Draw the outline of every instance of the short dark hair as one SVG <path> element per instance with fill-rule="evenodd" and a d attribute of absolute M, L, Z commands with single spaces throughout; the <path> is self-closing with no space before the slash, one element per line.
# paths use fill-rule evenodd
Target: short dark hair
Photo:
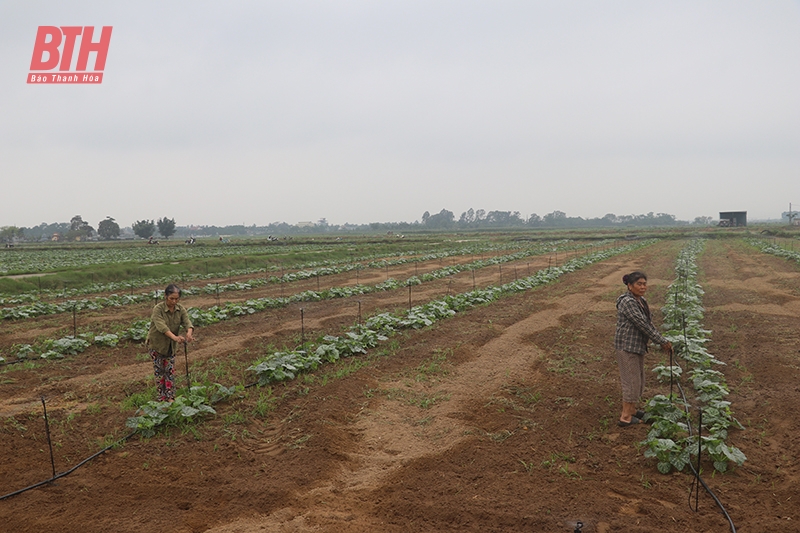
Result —
<path fill-rule="evenodd" d="M 169 284 L 165 289 L 165 297 L 167 297 L 171 294 L 177 293 L 179 297 L 183 294 L 180 288 L 175 284 Z"/>
<path fill-rule="evenodd" d="M 631 285 L 635 283 L 641 279 L 647 280 L 646 274 L 640 271 L 635 271 L 630 273 L 623 276 L 622 280 L 625 285 Z"/>

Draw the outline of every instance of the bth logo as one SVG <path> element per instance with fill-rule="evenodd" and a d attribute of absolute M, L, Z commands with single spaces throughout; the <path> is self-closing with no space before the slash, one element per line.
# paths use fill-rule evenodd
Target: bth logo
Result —
<path fill-rule="evenodd" d="M 94 26 L 67 26 L 39 26 L 36 37 L 32 59 L 27 83 L 100 84 L 102 80 L 113 26 L 103 26 L 98 42 L 93 42 Z M 80 45 L 74 70 L 71 70 L 76 41 L 80 35 Z M 89 54 L 95 52 L 93 71 L 87 72 Z"/>

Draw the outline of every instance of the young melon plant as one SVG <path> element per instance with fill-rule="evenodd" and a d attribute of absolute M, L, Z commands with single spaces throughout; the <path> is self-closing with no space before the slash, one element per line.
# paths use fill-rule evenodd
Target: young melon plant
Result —
<path fill-rule="evenodd" d="M 724 399 L 728 394 L 728 387 L 723 373 L 711 367 L 724 364 L 705 349 L 711 332 L 703 328 L 702 289 L 696 280 L 697 274 L 696 258 L 703 249 L 704 241 L 694 239 L 680 252 L 676 265 L 677 278 L 670 286 L 668 300 L 663 307 L 665 336 L 672 342 L 676 357 L 680 358 L 690 370 L 686 373 L 679 364 L 668 365 L 658 364 L 653 370 L 661 382 L 673 381 L 684 394 L 680 397 L 655 396 L 648 404 L 647 422 L 653 422 L 648 436 L 642 443 L 645 457 L 656 458 L 659 472 L 667 473 L 673 468 L 680 471 L 688 464 L 690 456 L 698 454 L 698 438 L 689 431 L 694 426 L 696 432 L 698 425 L 689 414 L 692 407 L 702 410 L 702 420 L 700 449 L 709 455 L 717 471 L 725 472 L 731 462 L 741 466 L 747 458 L 740 450 L 726 444 L 729 427 L 744 428 L 733 416 L 728 402 Z M 693 387 L 689 390 L 683 386 L 689 384 Z"/>

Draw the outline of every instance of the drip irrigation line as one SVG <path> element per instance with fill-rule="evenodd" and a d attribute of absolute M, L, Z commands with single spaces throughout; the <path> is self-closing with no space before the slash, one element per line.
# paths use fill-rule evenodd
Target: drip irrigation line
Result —
<path fill-rule="evenodd" d="M 187 384 L 187 388 L 191 388 L 191 381 L 189 371 L 188 354 L 187 341 L 184 341 L 183 346 L 184 347 L 185 365 Z"/>
<path fill-rule="evenodd" d="M 697 500 L 699 493 L 696 483 L 702 485 L 715 502 L 729 523 L 732 533 L 736 533 L 736 529 L 732 519 L 722 503 L 713 491 L 702 478 L 699 473 L 700 457 L 700 448 L 698 449 L 698 468 L 696 469 L 690 460 L 688 464 L 694 475 L 695 479 L 689 494 L 689 506 L 692 510 L 691 500 L 692 492 L 698 490 L 695 494 Z M 689 405 L 683 388 L 679 381 L 675 382 L 683 400 L 684 410 L 687 415 L 687 426 L 689 435 L 693 436 L 692 424 L 689 415 Z M 688 348 L 688 338 L 685 328 L 685 314 L 681 313 L 684 330 L 684 343 Z M 700 447 L 702 441 L 698 432 L 698 446 Z M 693 511 L 697 512 L 697 506 Z M 700 415 L 702 418 L 702 410 Z"/>
<path fill-rule="evenodd" d="M 707 484 L 700 475 L 699 472 L 689 460 L 688 464 L 696 479 L 703 487 L 713 499 L 722 512 L 729 523 L 732 533 L 736 533 L 736 529 L 732 519 L 722 503 L 713 491 Z M 680 383 L 676 383 L 678 390 L 679 390 L 684 401 L 684 407 L 688 416 L 688 403 L 683 388 Z M 687 415 L 687 425 L 690 436 L 693 434 L 691 423 Z M 691 510 L 691 499 L 692 493 L 690 490 L 689 497 L 689 505 Z M 698 455 L 698 465 L 699 463 L 699 453 Z"/>
<path fill-rule="evenodd" d="M 50 484 L 56 480 L 66 476 L 70 474 L 83 465 L 121 443 L 128 440 L 136 434 L 136 430 L 112 444 L 104 448 L 77 464 L 67 471 L 55 475 L 49 479 L 39 482 L 25 488 L 0 496 L 0 500 L 4 500 L 11 497 L 44 485 Z"/>

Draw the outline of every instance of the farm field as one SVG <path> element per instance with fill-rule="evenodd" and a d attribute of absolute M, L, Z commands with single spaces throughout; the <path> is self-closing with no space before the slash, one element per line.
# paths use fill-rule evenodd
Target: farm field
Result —
<path fill-rule="evenodd" d="M 6 531 L 137 532 L 161 527 L 179 532 L 247 533 L 252 532 L 573 531 L 580 520 L 583 532 L 728 531 L 731 526 L 710 495 L 701 487 L 696 512 L 688 470 L 663 475 L 640 446 L 649 427 L 618 428 L 620 388 L 613 348 L 616 297 L 623 292 L 622 275 L 638 268 L 649 274 L 649 300 L 657 326 L 684 239 L 667 239 L 593 263 L 536 288 L 508 295 L 419 329 L 404 329 L 362 355 L 323 365 L 284 382 L 245 388 L 215 406 L 217 414 L 183 426 L 163 429 L 151 438 L 135 436 L 53 483 L 0 501 L 0 518 Z M 723 362 L 733 414 L 746 429 L 731 429 L 728 440 L 748 457 L 746 463 L 719 474 L 707 459 L 702 464 L 703 477 L 741 532 L 794 531 L 800 518 L 797 494 L 800 419 L 792 414 L 800 389 L 800 265 L 795 261 L 762 253 L 740 238 L 708 239 L 697 259 L 710 352 Z M 0 496 L 49 478 L 52 474 L 41 399 L 46 398 L 56 469 L 60 473 L 132 431 L 125 425 L 141 403 L 154 397 L 150 363 L 140 342 L 122 341 L 114 347 L 95 345 L 62 359 L 34 360 L 4 366 L 0 379 Z M 195 381 L 248 385 L 257 380 L 249 367 L 266 354 L 347 331 L 359 319 L 420 304 L 521 278 L 553 266 L 553 253 L 540 253 L 507 262 L 477 267 L 415 285 L 335 298 L 296 302 L 226 319 L 197 329 L 198 341 L 189 347 L 190 374 Z M 105 333 L 149 316 L 150 302 L 82 311 L 75 320 L 69 312 L 1 322 L 0 353 L 9 360 L 18 345 L 88 331 Z M 474 253 L 339 273 L 222 294 L 222 302 L 237 303 L 335 287 L 379 285 L 389 278 L 403 280 L 478 260 Z M 184 305 L 207 309 L 218 303 L 215 295 L 196 294 L 184 298 Z M 573 242 L 557 262 L 589 253 L 585 243 Z M 670 392 L 649 373 L 646 396 Z M 507 257 L 517 249 L 488 249 L 479 259 Z M 185 384 L 183 357 L 176 360 L 179 385 Z M 648 368 L 663 360 L 656 349 L 647 356 Z M 251 274 L 216 281 L 247 281 Z M 627 243 L 604 243 L 607 250 Z"/>

